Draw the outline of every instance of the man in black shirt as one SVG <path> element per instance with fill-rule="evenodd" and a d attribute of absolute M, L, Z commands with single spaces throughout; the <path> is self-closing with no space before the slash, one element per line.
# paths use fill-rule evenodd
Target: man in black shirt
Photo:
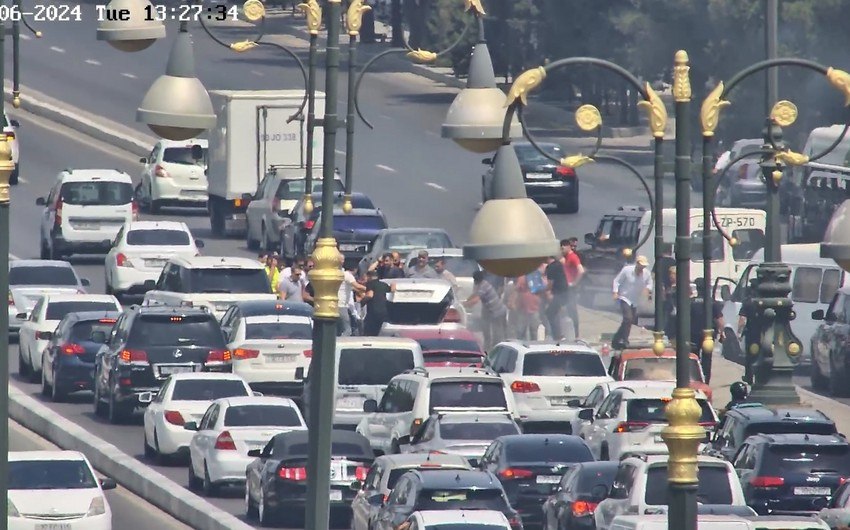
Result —
<path fill-rule="evenodd" d="M 365 285 L 366 291 L 363 300 L 366 306 L 366 314 L 363 333 L 366 336 L 378 336 L 384 323 L 388 317 L 387 295 L 394 291 L 394 285 L 391 286 L 379 279 L 377 271 L 373 270 L 367 273 L 368 280 Z"/>
<path fill-rule="evenodd" d="M 556 257 L 551 257 L 549 263 L 546 268 L 546 276 L 548 281 L 547 292 L 548 303 L 545 312 L 550 325 L 553 340 L 562 340 L 565 338 L 562 328 L 562 312 L 565 308 L 568 300 L 568 284 L 562 261 Z"/>

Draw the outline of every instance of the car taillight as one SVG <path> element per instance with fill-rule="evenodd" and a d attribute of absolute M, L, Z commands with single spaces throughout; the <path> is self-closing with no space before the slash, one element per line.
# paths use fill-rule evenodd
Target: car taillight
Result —
<path fill-rule="evenodd" d="M 147 362 L 148 358 L 146 352 L 142 350 L 132 349 L 125 349 L 120 352 L 119 357 L 121 361 L 128 362 Z"/>
<path fill-rule="evenodd" d="M 304 222 L 304 228 L 307 230 L 312 230 L 315 224 L 315 220 L 308 220 Z"/>
<path fill-rule="evenodd" d="M 424 420 L 420 418 L 416 418 L 412 421 L 411 425 L 410 430 L 411 435 L 413 435 L 423 423 Z"/>
<path fill-rule="evenodd" d="M 646 422 L 622 422 L 616 427 L 615 432 L 618 433 L 622 433 L 637 432 L 641 431 L 645 429 L 650 425 Z"/>
<path fill-rule="evenodd" d="M 185 422 L 180 412 L 178 411 L 169 410 L 164 412 L 164 418 L 168 423 L 179 426 L 183 426 Z"/>
<path fill-rule="evenodd" d="M 509 519 L 509 523 L 512 530 L 519 530 L 523 528 L 521 521 L 520 521 L 519 517 L 514 516 Z"/>
<path fill-rule="evenodd" d="M 703 422 L 699 422 L 699 425 L 707 430 L 712 430 L 716 427 L 717 423 L 713 421 L 707 421 Z"/>
<path fill-rule="evenodd" d="M 448 323 L 458 323 L 462 322 L 461 314 L 458 310 L 454 308 L 450 308 L 446 313 L 441 322 Z"/>
<path fill-rule="evenodd" d="M 512 392 L 517 393 L 526 393 L 539 392 L 540 388 L 538 384 L 534 382 L 531 382 L 518 380 L 511 383 L 510 388 Z"/>
<path fill-rule="evenodd" d="M 161 165 L 157 164 L 154 169 L 154 173 L 156 177 L 164 178 L 168 178 L 169 176 L 166 170 Z"/>
<path fill-rule="evenodd" d="M 516 468 L 508 468 L 499 472 L 500 479 L 509 480 L 524 479 L 531 478 L 535 474 L 531 471 L 526 469 Z"/>
<path fill-rule="evenodd" d="M 772 488 L 779 487 L 784 485 L 784 477 L 758 476 L 751 479 L 750 483 L 752 487 L 757 488 Z"/>
<path fill-rule="evenodd" d="M 259 357 L 259 350 L 246 349 L 238 348 L 233 351 L 233 358 L 238 359 L 251 359 Z"/>
<path fill-rule="evenodd" d="M 54 222 L 54 226 L 58 229 L 61 225 L 62 221 L 62 214 L 63 202 L 61 197 L 57 199 L 55 209 Z"/>
<path fill-rule="evenodd" d="M 139 219 L 139 207 L 138 202 L 134 201 L 132 201 L 132 218 L 134 221 Z"/>
<path fill-rule="evenodd" d="M 217 450 L 236 450 L 235 443 L 229 431 L 222 431 L 216 439 L 214 447 Z"/>
<path fill-rule="evenodd" d="M 85 348 L 79 344 L 71 343 L 62 345 L 61 350 L 62 354 L 67 355 L 77 355 L 85 353 Z"/>
<path fill-rule="evenodd" d="M 575 169 L 565 166 L 560 166 L 556 168 L 555 173 L 557 175 L 563 179 L 567 179 L 576 178 L 576 174 Z"/>
<path fill-rule="evenodd" d="M 219 362 L 228 362 L 232 360 L 232 355 L 230 350 L 223 349 L 213 349 L 215 350 L 210 350 L 206 359 L 206 363 Z"/>
<path fill-rule="evenodd" d="M 848 477 L 839 477 L 839 485 L 843 485 L 844 483 L 848 481 Z"/>
<path fill-rule="evenodd" d="M 121 267 L 125 267 L 132 268 L 133 266 L 129 261 L 128 257 L 122 253 L 118 253 L 117 255 L 116 253 L 116 262 L 117 266 Z"/>
<path fill-rule="evenodd" d="M 294 468 L 286 467 L 281 467 L 278 471 L 278 475 L 281 479 L 285 480 L 296 481 L 302 481 L 306 480 L 307 476 L 307 471 L 305 467 L 298 467 Z"/>
<path fill-rule="evenodd" d="M 307 349 L 303 351 L 303 353 L 304 357 L 308 358 L 312 358 L 313 353 L 312 349 Z"/>
<path fill-rule="evenodd" d="M 41 331 L 37 331 L 35 334 L 35 338 L 38 340 L 50 340 L 51 336 L 50 332 Z"/>
<path fill-rule="evenodd" d="M 578 517 L 582 517 L 586 516 L 593 515 L 598 503 L 591 502 L 578 500 L 573 503 L 572 508 L 572 512 L 573 516 Z"/>
<path fill-rule="evenodd" d="M 361 466 L 357 466 L 355 472 L 355 476 L 356 480 L 361 481 L 365 480 L 369 470 L 369 468 Z"/>

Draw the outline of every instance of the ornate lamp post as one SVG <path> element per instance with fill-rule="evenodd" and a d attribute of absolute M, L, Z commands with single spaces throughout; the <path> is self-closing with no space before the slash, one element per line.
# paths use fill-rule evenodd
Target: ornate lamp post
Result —
<path fill-rule="evenodd" d="M 782 128 L 793 124 L 797 116 L 797 108 L 790 101 L 778 101 L 771 109 L 764 131 L 764 147 L 752 155 L 761 156 L 762 177 L 768 189 L 766 242 L 764 254 L 764 263 L 760 264 L 752 284 L 757 296 L 744 303 L 743 312 L 747 319 L 744 354 L 747 377 L 754 384 L 750 400 L 770 404 L 792 404 L 800 402 L 792 381 L 793 369 L 799 362 L 802 345 L 791 329 L 790 323 L 795 317 L 791 300 L 787 297 L 791 290 L 789 267 L 781 262 L 779 199 L 779 187 L 784 167 L 801 165 L 822 158 L 837 146 L 841 138 L 822 152 L 810 157 L 792 151 L 782 140 Z M 722 82 L 706 97 L 701 109 L 703 136 L 703 179 L 712 191 L 703 195 L 709 207 L 720 180 L 711 184 L 709 153 L 722 108 L 731 104 L 726 98 L 740 82 L 758 72 L 783 66 L 801 67 L 820 73 L 847 98 L 846 104 L 850 105 L 850 75 L 843 71 L 830 68 L 808 60 L 792 58 L 778 58 L 759 62 L 748 67 L 733 76 L 727 86 Z M 738 243 L 719 223 L 716 214 L 712 212 L 712 220 L 722 236 L 734 245 Z M 706 329 L 711 328 L 710 298 L 706 295 Z M 833 258 L 829 244 L 822 247 L 822 255 Z M 704 221 L 704 242 L 708 242 L 707 225 Z M 727 168 L 745 157 L 741 156 L 729 162 Z M 706 266 L 706 279 L 710 279 L 710 268 Z M 706 339 L 703 345 L 704 349 L 711 341 Z"/>

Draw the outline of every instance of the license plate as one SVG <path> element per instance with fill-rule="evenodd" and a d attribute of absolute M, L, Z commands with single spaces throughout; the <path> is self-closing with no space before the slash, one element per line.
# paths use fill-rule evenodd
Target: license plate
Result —
<path fill-rule="evenodd" d="M 98 230 L 101 226 L 97 223 L 75 223 L 74 228 L 78 230 Z M 58 524 L 60 523 L 55 523 Z"/>
<path fill-rule="evenodd" d="M 145 263 L 145 266 L 150 267 L 158 267 L 160 268 L 164 266 L 166 262 L 165 260 L 153 259 L 146 259 L 144 263 Z"/>
<path fill-rule="evenodd" d="M 529 173 L 526 175 L 528 179 L 533 180 L 538 180 L 551 179 L 551 175 L 550 174 L 542 173 Z"/>
<path fill-rule="evenodd" d="M 339 244 L 341 252 L 342 251 L 357 251 L 363 249 L 363 245 L 353 244 Z"/>
<path fill-rule="evenodd" d="M 71 523 L 37 523 L 34 528 L 37 530 L 71 530 L 72 526 Z"/>
<path fill-rule="evenodd" d="M 295 361 L 298 356 L 297 354 L 265 354 L 263 357 L 266 362 L 271 363 L 283 363 Z"/>
<path fill-rule="evenodd" d="M 157 368 L 162 376 L 183 373 L 189 373 L 194 372 L 194 367 L 190 366 L 161 366 Z"/>
<path fill-rule="evenodd" d="M 347 477 L 347 470 L 346 466 L 341 463 L 337 462 L 331 462 L 330 471 L 330 480 L 333 481 L 345 480 Z"/>
<path fill-rule="evenodd" d="M 205 191 L 201 190 L 181 190 L 181 194 L 183 195 L 192 196 L 202 196 L 207 194 Z"/>
<path fill-rule="evenodd" d="M 561 477 L 556 475 L 548 476 L 538 475 L 536 478 L 536 482 L 539 484 L 556 484 L 560 481 Z"/>
<path fill-rule="evenodd" d="M 393 301 L 404 301 L 423 300 L 427 300 L 433 297 L 434 291 L 414 290 L 410 290 L 406 291 L 396 291 L 393 295 Z"/>
<path fill-rule="evenodd" d="M 826 496 L 831 494 L 831 488 L 827 487 L 794 487 L 794 495 L 822 495 Z"/>
<path fill-rule="evenodd" d="M 343 495 L 341 490 L 330 490 L 330 501 L 342 501 L 343 499 Z"/>
<path fill-rule="evenodd" d="M 346 397 L 338 399 L 337 406 L 344 409 L 361 409 L 365 400 L 364 398 L 360 397 Z"/>
<path fill-rule="evenodd" d="M 571 399 L 567 397 L 551 397 L 553 398 L 549 398 L 551 406 L 567 406 L 567 402 Z"/>

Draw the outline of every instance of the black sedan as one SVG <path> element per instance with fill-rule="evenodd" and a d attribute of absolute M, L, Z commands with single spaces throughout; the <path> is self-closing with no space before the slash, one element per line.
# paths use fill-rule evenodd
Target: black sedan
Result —
<path fill-rule="evenodd" d="M 262 450 L 250 450 L 248 455 L 257 458 L 246 468 L 246 510 L 249 518 L 259 518 L 262 527 L 287 522 L 290 526 L 303 525 L 304 510 L 307 502 L 307 465 L 310 437 L 308 431 L 292 431 L 276 435 Z M 352 431 L 333 430 L 331 440 L 331 455 L 330 498 L 331 514 L 344 519 L 347 528 L 351 515 L 351 504 L 357 492 L 351 486 L 356 482 L 364 480 L 374 457 L 370 442 L 363 436 Z"/>
<path fill-rule="evenodd" d="M 387 221 L 380 209 L 354 209 L 348 213 L 335 208 L 333 214 L 333 235 L 344 258 L 344 266 L 347 270 L 354 268 L 371 249 L 379 232 L 387 227 Z M 304 250 L 307 255 L 312 253 L 319 238 L 323 213 L 322 213 L 308 235 L 304 245 Z"/>
<path fill-rule="evenodd" d="M 555 205 L 560 213 L 577 213 L 579 209 L 579 183 L 575 169 L 560 164 L 543 155 L 530 142 L 513 142 L 513 146 L 519 162 L 528 197 L 539 203 Z M 481 162 L 489 167 L 482 178 L 482 202 L 492 198 L 492 181 L 495 158 L 485 158 Z M 553 143 L 544 143 L 538 142 L 537 145 L 547 154 L 553 158 L 560 160 L 564 158 L 566 154 L 560 145 Z"/>
<path fill-rule="evenodd" d="M 617 461 L 605 461 L 603 462 L 588 462 L 577 464 L 566 472 L 552 494 L 543 505 L 543 530 L 595 530 L 594 512 L 598 503 L 606 497 L 611 487 L 619 465 Z"/>

